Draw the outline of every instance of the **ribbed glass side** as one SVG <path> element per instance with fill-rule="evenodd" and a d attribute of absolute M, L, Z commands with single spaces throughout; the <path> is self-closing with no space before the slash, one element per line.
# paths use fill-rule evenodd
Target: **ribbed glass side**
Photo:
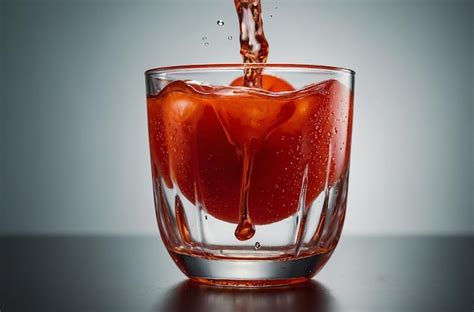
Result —
<path fill-rule="evenodd" d="M 317 198 L 305 207 L 300 207 L 296 213 L 280 221 L 274 223 L 256 226 L 256 233 L 252 238 L 246 241 L 240 241 L 235 237 L 234 232 L 237 224 L 220 220 L 207 213 L 204 207 L 192 203 L 180 193 L 178 186 L 169 188 L 158 178 L 154 178 L 154 186 L 156 214 L 162 237 L 169 249 L 177 253 L 192 254 L 210 257 L 235 258 L 239 259 L 254 258 L 268 259 L 273 258 L 302 257 L 331 251 L 336 245 L 342 230 L 345 215 L 348 187 L 349 168 L 347 168 L 341 178 L 321 192 Z"/>

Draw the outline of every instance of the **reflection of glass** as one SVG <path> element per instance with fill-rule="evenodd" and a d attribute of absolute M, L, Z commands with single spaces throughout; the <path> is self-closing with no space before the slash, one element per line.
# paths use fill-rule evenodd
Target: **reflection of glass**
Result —
<path fill-rule="evenodd" d="M 289 287 L 268 288 L 258 289 L 230 288 L 223 288 L 199 284 L 191 281 L 185 281 L 170 291 L 165 301 L 158 304 L 155 310 L 172 312 L 179 311 L 188 311 L 190 310 L 211 312 L 234 311 L 307 311 L 329 312 L 335 310 L 335 305 L 334 300 L 327 289 L 318 282 L 312 281 Z"/>
<path fill-rule="evenodd" d="M 345 69 L 304 65 L 268 65 L 254 64 L 249 66 L 264 70 L 261 90 L 241 87 L 243 65 L 212 65 L 171 67 L 151 70 L 146 73 L 148 118 L 156 212 L 161 235 L 170 254 L 184 273 L 195 280 L 226 285 L 256 286 L 289 284 L 303 281 L 317 273 L 329 258 L 338 242 L 344 219 L 347 195 L 352 122 L 354 72 Z"/>

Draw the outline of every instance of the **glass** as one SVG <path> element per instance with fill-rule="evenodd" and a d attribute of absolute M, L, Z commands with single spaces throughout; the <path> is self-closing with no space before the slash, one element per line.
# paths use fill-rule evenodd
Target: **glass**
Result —
<path fill-rule="evenodd" d="M 241 65 L 223 64 L 178 66 L 153 69 L 146 72 L 148 122 L 155 207 L 160 234 L 167 249 L 178 267 L 192 280 L 227 286 L 265 286 L 291 284 L 305 281 L 315 275 L 326 263 L 337 245 L 343 226 L 347 199 L 353 108 L 354 72 L 348 69 L 311 65 L 283 65 L 263 64 Z M 263 72 L 262 85 L 263 90 L 243 87 L 243 71 L 250 68 Z"/>

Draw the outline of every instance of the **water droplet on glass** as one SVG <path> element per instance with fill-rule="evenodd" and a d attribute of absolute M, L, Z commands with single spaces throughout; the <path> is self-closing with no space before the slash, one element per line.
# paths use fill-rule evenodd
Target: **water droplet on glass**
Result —
<path fill-rule="evenodd" d="M 218 20 L 217 23 L 218 26 L 223 26 L 224 25 L 224 21 L 222 20 Z"/>
<path fill-rule="evenodd" d="M 255 246 L 255 249 L 260 249 L 261 246 L 259 242 L 256 242 L 254 246 Z"/>
<path fill-rule="evenodd" d="M 209 42 L 205 42 L 204 44 L 205 46 L 209 46 Z"/>
<path fill-rule="evenodd" d="M 227 38 L 228 40 L 232 40 L 233 38 L 230 34 Z"/>
<path fill-rule="evenodd" d="M 207 39 L 207 36 L 203 36 L 202 39 L 204 41 L 208 40 Z"/>

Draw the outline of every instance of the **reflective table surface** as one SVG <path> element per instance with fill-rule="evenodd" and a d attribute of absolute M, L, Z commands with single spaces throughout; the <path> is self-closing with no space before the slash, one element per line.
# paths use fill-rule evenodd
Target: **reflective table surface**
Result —
<path fill-rule="evenodd" d="M 154 237 L 0 237 L 0 311 L 209 311 L 260 311 L 473 311 L 474 275 L 474 237 L 352 237 L 343 235 L 338 247 L 326 267 L 310 282 L 290 287 L 258 289 L 236 289 L 205 286 L 188 281 L 172 262 L 158 236 Z"/>

